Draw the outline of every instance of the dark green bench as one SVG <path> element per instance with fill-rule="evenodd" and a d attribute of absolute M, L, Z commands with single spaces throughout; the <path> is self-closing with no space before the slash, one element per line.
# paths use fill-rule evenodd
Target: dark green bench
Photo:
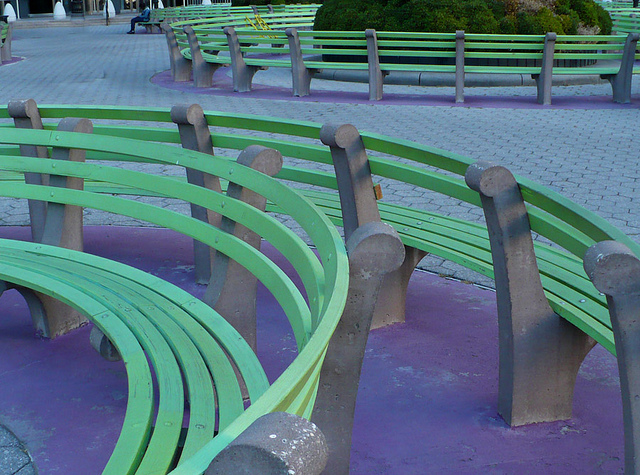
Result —
<path fill-rule="evenodd" d="M 502 168 L 476 164 L 477 173 L 468 180 L 478 191 L 469 189 L 462 177 L 473 162 L 464 157 L 417 143 L 376 134 L 359 133 L 351 126 L 321 128 L 320 124 L 238 114 L 207 112 L 202 118 L 186 123 L 178 121 L 180 132 L 162 126 L 171 120 L 168 110 L 77 106 L 47 106 L 39 108 L 47 126 L 47 119 L 73 114 L 99 120 L 94 133 L 114 137 L 145 138 L 152 141 L 176 143 L 208 153 L 239 150 L 253 143 L 279 149 L 285 158 L 285 165 L 276 177 L 300 185 L 305 195 L 321 208 L 336 225 L 344 225 L 346 236 L 366 223 L 381 221 L 394 227 L 405 245 L 405 261 L 399 270 L 387 276 L 372 325 L 377 326 L 403 320 L 404 292 L 411 272 L 426 253 L 434 254 L 491 277 L 495 277 L 499 296 L 501 348 L 500 412 L 509 423 L 515 425 L 570 417 L 573 382 L 582 358 L 596 341 L 615 354 L 616 345 L 606 300 L 592 285 L 582 267 L 582 258 L 587 248 L 599 241 L 612 239 L 625 244 L 640 256 L 639 246 L 603 219 L 542 186 L 520 178 L 515 180 Z M 504 189 L 522 196 L 521 213 L 525 210 L 528 220 L 520 235 L 527 235 L 527 227 L 550 242 L 535 241 L 520 255 L 528 257 L 519 272 L 527 276 L 524 287 L 512 287 L 513 269 L 504 268 L 504 251 L 493 244 L 504 228 L 499 221 L 490 232 L 484 224 L 441 215 L 429 210 L 428 205 L 410 206 L 385 194 L 386 186 L 404 184 L 441 195 L 440 200 L 453 199 L 479 206 L 484 203 L 488 217 L 497 195 L 482 184 L 494 173 L 506 182 Z M 557 351 L 573 354 L 564 365 L 549 365 L 556 354 L 534 339 L 518 338 L 513 344 L 515 325 L 535 326 L 542 317 L 551 339 L 558 342 Z M 382 187 L 383 199 L 376 201 L 372 183 L 377 181 Z M 527 296 L 536 295 L 536 312 L 528 312 Z M 277 213 L 288 213 L 276 203 L 267 203 L 267 209 Z M 350 181 L 356 176 L 361 178 L 350 185 L 341 185 L 343 197 L 336 192 L 339 182 Z M 199 138 L 211 136 L 211 143 L 199 148 Z M 126 157 L 97 155 L 96 159 L 120 160 Z M 335 411 L 330 419 L 348 423 L 349 417 L 336 416 Z M 547 376 L 552 373 L 564 376 L 553 379 Z M 337 180 L 332 163 L 340 170 Z M 550 400 L 540 394 L 555 395 Z M 127 121 L 122 124 L 102 121 Z M 359 327 L 369 328 L 366 321 Z M 364 171 L 370 168 L 372 177 Z"/>
<path fill-rule="evenodd" d="M 71 306 L 96 324 L 91 339 L 105 356 L 119 355 L 126 364 L 129 383 L 129 397 L 123 429 L 104 473 L 165 473 L 176 466 L 191 466 L 198 457 L 207 459 L 200 471 L 205 470 L 217 454 L 261 416 L 280 410 L 309 418 L 317 386 L 317 376 L 333 331 L 343 311 L 347 289 L 347 259 L 341 238 L 325 217 L 296 192 L 243 164 L 161 144 L 87 133 L 92 128 L 86 119 L 63 120 L 57 130 L 32 130 L 0 126 L 0 169 L 6 172 L 49 177 L 49 185 L 28 184 L 17 180 L 3 180 L 0 196 L 48 203 L 40 243 L 0 240 L 0 289 L 16 288 L 26 295 L 35 292 Z M 237 262 L 273 293 L 289 319 L 300 352 L 296 359 L 271 386 L 251 347 L 215 309 L 222 298 L 204 303 L 167 282 L 125 265 L 54 245 L 68 245 L 78 233 L 78 218 L 69 218 L 78 208 L 93 208 L 138 219 L 191 236 Z M 191 171 L 233 179 L 228 195 L 166 177 L 101 164 L 81 162 L 85 155 L 90 160 L 95 157 L 181 166 Z M 134 201 L 110 194 L 116 189 L 133 194 L 165 197 L 208 208 L 223 216 L 221 229 L 203 221 L 152 204 Z M 283 207 L 307 232 L 321 259 L 295 234 L 249 203 L 233 197 L 250 190 Z M 241 225 L 272 243 L 295 268 L 303 283 L 302 291 L 272 262 L 253 245 L 236 236 Z M 242 160 L 260 164 L 278 154 L 256 146 L 241 153 Z M 100 193 L 76 185 L 84 179 L 100 182 Z M 247 289 L 235 289 L 248 299 Z M 34 113 L 27 103 L 26 112 Z"/>

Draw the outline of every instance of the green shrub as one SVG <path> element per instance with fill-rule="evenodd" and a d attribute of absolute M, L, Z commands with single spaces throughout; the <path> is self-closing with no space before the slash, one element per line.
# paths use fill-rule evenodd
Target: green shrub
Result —
<path fill-rule="evenodd" d="M 316 30 L 362 30 L 372 28 L 383 31 L 407 31 L 450 32 L 461 29 L 471 33 L 506 34 L 542 34 L 551 31 L 561 34 L 576 34 L 580 32 L 598 31 L 602 34 L 610 34 L 612 24 L 609 14 L 592 0 L 557 0 L 549 8 L 542 6 L 542 2 L 533 2 L 526 0 L 326 0 L 318 11 L 314 26 Z"/>

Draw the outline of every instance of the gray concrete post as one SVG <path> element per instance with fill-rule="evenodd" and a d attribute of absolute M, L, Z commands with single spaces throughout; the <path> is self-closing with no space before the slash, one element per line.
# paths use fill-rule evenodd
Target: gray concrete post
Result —
<path fill-rule="evenodd" d="M 177 82 L 185 82 L 191 80 L 192 70 L 192 62 L 183 57 L 180 50 L 174 30 L 167 22 L 163 22 L 161 27 L 164 32 L 167 43 L 169 55 L 172 79 Z"/>
<path fill-rule="evenodd" d="M 214 151 L 210 131 L 202 107 L 197 104 L 184 104 L 174 106 L 171 110 L 171 120 L 178 125 L 181 143 L 183 148 L 197 151 L 214 156 Z M 193 240 L 194 254 L 195 275 L 196 283 L 205 284 L 210 280 L 212 263 L 216 251 L 198 240 Z M 219 177 L 192 169 L 186 168 L 187 182 L 221 193 L 222 192 Z M 191 204 L 191 216 L 219 228 L 221 221 L 221 215 L 198 205 Z"/>
<path fill-rule="evenodd" d="M 2 48 L 0 50 L 0 63 L 10 61 L 12 58 L 12 34 L 13 26 L 10 22 L 5 40 L 2 44 Z"/>
<path fill-rule="evenodd" d="M 465 32 L 461 30 L 456 30 L 455 55 L 455 102 L 460 103 L 464 102 L 464 98 L 465 60 L 464 56 L 465 40 Z"/>
<path fill-rule="evenodd" d="M 384 74 L 381 69 L 380 65 L 376 31 L 373 29 L 366 29 L 365 34 L 367 45 L 368 71 L 369 75 L 369 100 L 381 100 L 383 96 L 383 90 Z"/>
<path fill-rule="evenodd" d="M 247 66 L 243 58 L 239 41 L 235 29 L 228 26 L 223 30 L 227 37 L 232 71 L 234 92 L 247 92 L 251 90 L 251 85 L 253 77 L 258 70 L 264 70 L 268 67 L 258 66 Z"/>
<path fill-rule="evenodd" d="M 321 69 L 306 68 L 303 58 L 299 35 L 295 28 L 286 28 L 285 33 L 288 38 L 292 73 L 292 87 L 293 95 L 299 97 L 310 95 L 310 82 L 314 75 L 321 71 Z"/>
<path fill-rule="evenodd" d="M 345 237 L 346 241 L 357 228 L 368 222 L 381 220 L 375 195 L 367 153 L 358 130 L 353 125 L 347 124 L 342 125 L 326 124 L 321 128 L 320 135 L 321 142 L 330 147 L 332 158 L 337 180 L 343 219 Z"/>
<path fill-rule="evenodd" d="M 250 5 L 250 9 L 251 8 L 254 15 L 258 15 L 259 13 L 258 9 L 256 5 Z"/>
<path fill-rule="evenodd" d="M 8 102 L 8 113 L 14 119 L 15 127 L 18 128 L 43 130 L 43 126 L 39 111 L 36 102 L 32 99 L 16 101 Z M 41 242 L 48 202 L 33 200 L 28 200 L 32 238 L 34 242 Z M 48 158 L 48 152 L 46 147 L 29 145 L 20 145 L 20 152 L 22 156 L 42 158 Z M 37 185 L 48 185 L 49 181 L 49 175 L 36 173 L 25 173 L 25 183 Z"/>
<path fill-rule="evenodd" d="M 359 133 L 352 125 L 323 125 L 320 134 L 321 141 L 330 147 L 339 190 L 345 236 L 348 240 L 354 230 L 368 222 L 381 221 L 373 186 L 367 153 Z M 402 265 L 396 270 L 387 274 L 382 287 L 379 303 L 375 310 L 372 327 L 376 328 L 405 320 L 404 314 L 408 282 L 415 267 L 426 254 L 418 249 L 405 247 L 405 259 Z"/>
<path fill-rule="evenodd" d="M 597 289 L 606 295 L 614 336 L 622 396 L 625 446 L 625 474 L 640 474 L 640 324 L 640 260 L 623 244 L 613 241 L 604 241 L 594 245 L 587 250 L 584 259 L 584 267 L 587 274 Z"/>
<path fill-rule="evenodd" d="M 617 74 L 609 75 L 602 75 L 602 79 L 607 79 L 610 83 L 612 87 L 613 97 L 613 101 L 617 103 L 631 103 L 631 92 L 632 78 L 636 52 L 637 44 L 640 37 L 640 33 L 629 33 L 626 39 L 619 71 Z"/>
<path fill-rule="evenodd" d="M 50 202 L 47 208 L 41 243 L 79 251 L 83 251 L 83 207 Z M 42 304 L 47 316 L 49 333 L 46 337 L 55 338 L 81 326 L 87 322 L 86 318 L 73 308 L 47 295 L 36 293 Z M 60 121 L 57 130 L 67 132 L 92 133 L 93 129 L 92 123 L 89 119 L 65 118 Z M 78 162 L 84 162 L 86 157 L 86 150 L 53 147 L 51 160 L 64 160 Z M 84 179 L 55 175 L 50 175 L 49 185 L 55 187 L 82 190 L 84 186 Z"/>
<path fill-rule="evenodd" d="M 567 419 L 571 417 L 573 391 L 578 370 L 584 358 L 595 344 L 594 340 L 553 312 L 544 294 L 535 257 L 528 216 L 518 184 L 513 176 L 506 168 L 485 162 L 477 162 L 468 168 L 465 177 L 468 186 L 480 194 L 489 234 L 495 278 L 499 329 L 499 388 L 498 411 L 508 424 L 516 426 L 532 423 Z"/>
<path fill-rule="evenodd" d="M 238 263 L 222 253 L 216 253 L 213 263 L 213 270 L 210 282 L 202 300 L 212 307 L 230 323 L 243 337 L 255 351 L 257 346 L 256 335 L 256 304 L 257 278 Z M 237 160 L 239 164 L 252 168 L 272 177 L 281 170 L 283 161 L 280 152 L 261 146 L 253 145 L 246 148 L 239 156 Z M 223 216 L 220 229 L 246 242 L 255 248 L 260 249 L 261 237 L 246 227 Z M 228 196 L 242 201 L 251 205 L 264 212 L 266 205 L 266 198 L 251 190 L 230 182 L 227 192 Z"/>
<path fill-rule="evenodd" d="M 122 358 L 115 346 L 97 326 L 93 326 L 90 333 L 90 343 L 95 350 L 105 359 L 113 362 L 122 360 Z"/>
<path fill-rule="evenodd" d="M 231 474 L 246 475 L 289 475 L 293 474 L 318 475 L 324 470 L 328 456 L 328 450 L 325 438 L 319 428 L 308 420 L 292 414 L 278 412 L 264 415 L 258 419 L 216 456 L 207 469 L 204 475 L 227 475 Z"/>
<path fill-rule="evenodd" d="M 334 475 L 349 474 L 349 469 L 353 420 L 363 358 L 374 310 L 385 274 L 399 268 L 404 258 L 404 248 L 398 235 L 392 227 L 380 222 L 369 222 L 356 229 L 347 241 L 347 249 L 349 256 L 349 272 L 350 276 L 347 302 L 340 321 L 331 339 L 321 372 L 318 392 L 311 420 L 318 425 L 325 435 L 329 448 L 329 461 L 325 473 Z"/>
<path fill-rule="evenodd" d="M 213 73 L 222 65 L 218 64 L 207 63 L 204 59 L 201 52 L 199 43 L 196 34 L 191 26 L 185 26 L 183 29 L 187 37 L 191 54 L 191 58 L 193 78 L 195 87 L 201 88 L 208 87 L 212 87 L 213 81 Z"/>
<path fill-rule="evenodd" d="M 536 75 L 532 75 L 536 82 L 537 88 L 537 103 L 545 105 L 551 105 L 551 96 L 553 72 L 553 65 L 555 45 L 557 37 L 556 33 L 548 32 L 545 36 L 541 69 L 541 73 Z"/>
<path fill-rule="evenodd" d="M 274 13 L 274 9 L 272 4 L 268 4 L 267 6 L 269 15 Z"/>

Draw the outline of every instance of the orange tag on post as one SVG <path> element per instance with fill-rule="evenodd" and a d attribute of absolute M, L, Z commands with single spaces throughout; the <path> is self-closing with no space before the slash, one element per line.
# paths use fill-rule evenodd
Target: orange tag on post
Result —
<path fill-rule="evenodd" d="M 383 196 L 380 184 L 375 184 L 374 187 L 374 193 L 377 201 L 378 200 L 382 199 Z"/>

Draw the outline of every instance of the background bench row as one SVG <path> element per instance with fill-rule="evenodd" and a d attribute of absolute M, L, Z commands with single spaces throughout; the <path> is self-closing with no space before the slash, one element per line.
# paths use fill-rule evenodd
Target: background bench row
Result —
<path fill-rule="evenodd" d="M 230 178 L 268 198 L 266 210 L 291 215 L 305 228 L 319 249 L 325 282 L 331 282 L 322 292 L 318 274 L 304 283 L 310 302 L 284 305 L 304 315 L 291 321 L 301 352 L 286 372 L 241 414 L 220 435 L 184 455 L 174 473 L 196 473 L 207 468 L 216 454 L 260 415 L 276 410 L 295 412 L 316 422 L 325 434 L 331 452 L 330 473 L 342 473 L 348 465 L 352 418 L 359 371 L 369 328 L 403 320 L 405 290 L 412 271 L 426 253 L 433 253 L 495 279 L 498 302 L 500 345 L 499 413 L 512 425 L 570 418 L 575 376 L 584 357 L 597 342 L 619 357 L 625 415 L 627 467 L 635 467 L 634 427 L 638 422 L 632 394 L 639 379 L 634 379 L 633 368 L 623 356 L 628 343 L 616 329 L 617 315 L 611 320 L 604 294 L 619 295 L 614 285 L 600 286 L 603 294 L 594 288 L 583 268 L 583 256 L 590 245 L 605 240 L 615 240 L 614 250 L 596 251 L 587 267 L 597 283 L 607 256 L 623 256 L 634 269 L 640 246 L 602 219 L 548 189 L 512 175 L 502 167 L 481 163 L 424 145 L 375 134 L 360 133 L 351 126 L 326 125 L 238 114 L 204 113 L 196 106 L 168 110 L 77 106 L 40 106 L 44 131 L 52 131 L 61 116 L 86 117 L 94 122 L 92 139 L 57 132 L 18 131 L 8 124 L 0 128 L 3 146 L 3 195 L 94 207 L 118 199 L 105 194 L 166 196 L 184 188 L 186 201 L 201 206 L 206 202 L 194 199 L 200 192 L 213 201 L 213 210 L 250 227 L 269 240 L 273 227 L 276 248 L 285 242 L 300 243 L 290 234 L 278 234 L 279 226 L 257 212 L 242 221 L 236 211 L 248 209 L 214 191 L 201 190 L 212 175 Z M 293 184 L 335 224 L 344 227 L 351 267 L 350 289 L 372 298 L 350 302 L 359 310 L 350 312 L 348 304 L 338 325 L 344 297 L 344 277 L 346 259 L 330 226 L 314 228 L 323 218 L 305 206 L 295 193 L 230 163 L 231 157 L 251 144 L 280 150 L 285 162 L 274 177 Z M 49 160 L 19 159 L 20 149 L 16 144 L 44 147 L 81 149 L 86 150 L 86 159 L 179 164 L 187 169 L 188 186 L 181 180 L 138 175 L 125 181 L 126 172 L 70 164 L 67 168 Z M 456 200 L 484 207 L 487 225 L 432 213 L 424 203 L 403 203 L 385 197 L 385 190 L 396 182 L 438 194 L 440 200 Z M 33 191 L 11 172 L 51 173 L 55 165 L 57 173 L 86 178 L 85 192 L 91 199 L 81 200 L 56 190 Z M 367 263 L 358 259 L 357 242 L 365 254 L 378 250 L 375 282 L 363 283 L 354 278 Z M 187 229 L 210 226 L 201 222 L 186 226 L 187 234 L 219 250 L 226 244 L 215 229 L 198 234 Z M 302 245 L 296 244 L 290 251 L 304 281 L 310 265 Z M 314 397 L 319 380 L 337 390 L 338 398 L 320 392 Z M 157 143 L 178 144 L 205 154 L 164 148 Z M 240 262 L 247 248 L 236 254 L 230 245 L 221 251 Z M 207 275 L 210 265 L 196 259 L 196 275 Z M 48 288 L 36 288 L 36 278 L 16 283 L 46 293 Z M 338 342 L 349 332 L 354 343 L 346 348 Z M 373 183 L 381 185 L 383 198 L 377 201 Z M 238 326 L 240 333 L 251 343 L 250 330 Z M 320 367 L 326 344 L 330 348 L 321 372 Z M 153 217 L 153 223 L 169 227 L 167 221 Z M 531 231 L 545 238 L 533 243 Z M 155 216 L 146 207 L 141 217 Z M 12 282 L 18 272 L 1 278 Z M 373 285 L 373 291 L 361 291 L 363 285 Z M 240 360 L 239 366 L 260 367 Z M 617 279 L 626 285 L 637 280 Z M 21 153 L 35 155 L 34 147 Z M 335 324 L 338 332 L 328 341 Z M 9 110 L 0 115 L 9 119 Z M 375 299 L 378 286 L 382 295 Z"/>
<path fill-rule="evenodd" d="M 369 100 L 382 100 L 384 78 L 392 72 L 450 73 L 455 82 L 455 102 L 464 102 L 465 74 L 513 74 L 530 75 L 537 83 L 537 103 L 550 105 L 553 76 L 578 75 L 598 76 L 611 82 L 614 102 L 630 103 L 632 75 L 640 71 L 636 65 L 638 33 L 603 36 L 557 35 L 551 32 L 544 35 L 497 35 L 471 34 L 460 31 L 451 34 L 435 33 L 379 32 L 372 30 L 355 32 L 300 31 L 295 27 L 274 29 L 267 34 L 250 29 L 240 29 L 219 22 L 212 24 L 193 24 L 177 23 L 163 27 L 167 36 L 172 75 L 174 81 L 189 81 L 192 75 L 196 87 L 211 87 L 213 74 L 220 66 L 231 66 L 234 92 L 250 91 L 255 73 L 273 66 L 291 69 L 293 96 L 309 96 L 311 80 L 320 70 L 361 71 L 369 83 Z"/>

